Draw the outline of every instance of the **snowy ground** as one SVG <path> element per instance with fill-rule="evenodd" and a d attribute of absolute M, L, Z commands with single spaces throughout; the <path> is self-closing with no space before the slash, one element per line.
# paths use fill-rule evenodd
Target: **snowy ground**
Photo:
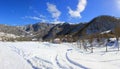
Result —
<path fill-rule="evenodd" d="M 117 50 L 118 49 L 109 48 L 109 52 L 106 53 L 105 50 L 105 48 L 95 48 L 94 53 L 85 52 L 85 51 L 77 49 L 76 46 L 76 44 L 64 43 L 58 44 L 54 44 L 46 42 L 0 42 L 0 69 L 119 69 L 120 67 L 120 52 L 113 50 Z"/>

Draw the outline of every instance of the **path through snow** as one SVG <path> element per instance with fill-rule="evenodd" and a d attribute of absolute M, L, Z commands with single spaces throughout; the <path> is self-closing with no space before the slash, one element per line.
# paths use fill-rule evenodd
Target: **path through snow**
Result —
<path fill-rule="evenodd" d="M 50 43 L 46 42 L 0 42 L 0 57 L 2 57 L 2 62 L 0 59 L 0 69 L 2 68 L 3 69 L 36 69 L 119 69 L 120 67 L 120 53 L 118 52 L 109 52 L 107 53 L 103 52 L 99 52 L 93 53 L 93 54 L 81 51 L 76 48 L 72 47 L 75 45 L 69 43 L 55 44 Z M 12 57 L 18 58 L 17 59 L 13 61 L 16 63 L 12 64 L 14 66 L 9 66 L 9 68 L 3 67 L 8 65 L 4 62 L 9 62 L 11 61 Z M 17 66 L 20 65 L 22 66 L 18 68 L 13 68 L 15 65 Z M 4 56 L 6 53 L 7 56 L 8 57 Z M 98 50 L 96 49 L 96 51 L 100 51 Z M 5 54 L 3 54 L 4 51 L 5 53 Z M 102 50 L 105 48 L 101 49 Z M 7 54 L 12 54 L 10 55 Z M 8 58 L 9 56 L 9 60 Z M 2 52 L 2 55 L 1 53 Z M 16 65 L 17 64 L 19 65 Z M 4 66 L 1 66 L 2 65 Z"/>

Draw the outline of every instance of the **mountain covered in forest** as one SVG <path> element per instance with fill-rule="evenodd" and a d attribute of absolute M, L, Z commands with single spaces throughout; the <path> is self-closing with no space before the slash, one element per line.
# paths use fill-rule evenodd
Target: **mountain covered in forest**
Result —
<path fill-rule="evenodd" d="M 49 23 L 41 23 L 41 22 L 39 23 L 31 24 L 23 26 L 14 26 L 2 25 L 1 23 L 0 28 L 0 33 L 13 34 L 17 36 L 27 37 L 33 39 L 31 38 L 36 38 L 37 40 L 41 39 L 46 40 L 48 40 L 61 37 L 64 38 L 65 36 L 69 36 L 76 37 L 85 36 L 81 34 L 83 33 L 83 32 L 87 34 L 87 35 L 96 33 L 100 33 L 108 30 L 114 30 L 115 27 L 119 25 L 120 25 L 120 18 L 117 18 L 117 17 L 102 15 L 104 16 L 100 16 L 96 17 L 90 21 L 89 22 L 74 24 L 66 23 L 68 22 L 55 24 Z"/>

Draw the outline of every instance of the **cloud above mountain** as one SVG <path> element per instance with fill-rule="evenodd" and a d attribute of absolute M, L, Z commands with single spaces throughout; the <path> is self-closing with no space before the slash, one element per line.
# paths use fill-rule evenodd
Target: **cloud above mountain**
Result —
<path fill-rule="evenodd" d="M 47 8 L 48 12 L 52 15 L 52 18 L 54 18 L 54 21 L 58 21 L 59 17 L 60 17 L 61 13 L 57 8 L 56 5 L 52 4 L 48 2 L 47 3 Z"/>
<path fill-rule="evenodd" d="M 87 4 L 87 0 L 79 0 L 76 10 L 72 10 L 71 7 L 68 7 L 69 13 L 71 17 L 77 18 L 81 18 L 82 17 L 81 14 L 85 9 Z"/>
<path fill-rule="evenodd" d="M 44 15 L 41 15 L 37 16 L 26 16 L 21 18 L 25 19 L 29 19 L 36 20 L 43 22 L 47 22 L 46 17 Z"/>

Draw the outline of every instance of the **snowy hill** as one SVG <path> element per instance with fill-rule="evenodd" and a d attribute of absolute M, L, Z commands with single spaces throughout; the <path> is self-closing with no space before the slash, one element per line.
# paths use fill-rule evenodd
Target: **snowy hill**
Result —
<path fill-rule="evenodd" d="M 112 51 L 117 49 L 111 49 L 110 47 L 111 51 L 109 52 L 105 52 L 105 47 L 97 48 L 93 51 L 96 53 L 90 53 L 89 51 L 87 52 L 83 50 L 81 50 L 75 47 L 77 46 L 76 43 L 69 43 L 55 44 L 47 42 L 0 42 L 0 69 L 119 69 L 120 67 L 120 52 L 116 51 Z"/>

